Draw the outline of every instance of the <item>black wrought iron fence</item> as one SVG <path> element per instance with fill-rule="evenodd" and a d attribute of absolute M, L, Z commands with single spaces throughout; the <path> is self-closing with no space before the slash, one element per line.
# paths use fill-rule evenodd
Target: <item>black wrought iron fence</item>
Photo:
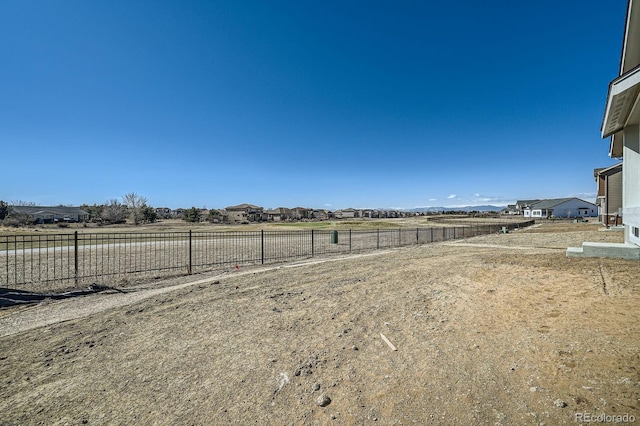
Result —
<path fill-rule="evenodd" d="M 511 229 L 533 225 L 533 221 L 514 223 L 484 224 L 444 227 L 354 230 L 250 231 L 218 232 L 95 233 L 78 233 L 47 235 L 26 235 L 0 236 L 0 287 L 33 291 L 49 291 L 58 289 L 81 288 L 93 283 L 117 285 L 119 279 L 131 276 L 149 275 L 157 277 L 173 273 L 193 274 L 217 268 L 265 264 L 332 254 L 339 254 L 443 241 L 499 232 L 502 228 Z"/>

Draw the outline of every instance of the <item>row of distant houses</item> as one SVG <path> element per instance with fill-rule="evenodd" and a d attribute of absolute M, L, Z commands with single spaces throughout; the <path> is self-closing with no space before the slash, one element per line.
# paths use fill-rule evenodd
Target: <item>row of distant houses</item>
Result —
<path fill-rule="evenodd" d="M 268 209 L 252 204 L 242 204 L 234 206 L 229 206 L 223 209 L 219 210 L 214 222 L 237 223 L 262 222 L 276 222 L 306 220 L 324 220 L 358 218 L 397 218 L 415 216 L 417 213 L 394 210 L 366 209 L 357 209 L 349 208 L 332 211 L 324 209 L 316 209 L 300 207 L 291 208 L 283 207 Z M 172 209 L 161 207 L 155 209 L 160 218 L 182 218 L 186 209 Z M 200 212 L 201 221 L 205 221 L 209 216 L 210 211 L 204 207 Z"/>
<path fill-rule="evenodd" d="M 273 209 L 266 209 L 262 207 L 250 204 L 241 204 L 234 206 L 230 206 L 220 210 L 214 210 L 218 213 L 213 216 L 213 222 L 226 223 L 274 222 L 304 220 L 321 220 L 360 218 L 397 218 L 414 216 L 418 213 L 394 210 L 366 209 L 356 209 L 350 208 L 333 211 L 322 209 L 315 209 L 299 207 L 293 208 L 280 207 Z M 29 215 L 34 223 L 83 222 L 87 222 L 96 218 L 91 218 L 89 213 L 77 207 L 58 206 L 54 207 L 36 206 L 13 206 L 12 210 L 16 213 Z M 164 207 L 154 208 L 160 219 L 181 219 L 187 209 L 172 209 Z M 210 209 L 203 208 L 199 210 L 200 221 L 207 221 L 210 217 Z"/>

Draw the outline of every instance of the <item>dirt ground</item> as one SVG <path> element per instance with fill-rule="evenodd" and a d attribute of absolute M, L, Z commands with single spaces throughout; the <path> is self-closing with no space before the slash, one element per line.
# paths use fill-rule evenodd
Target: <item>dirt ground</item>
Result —
<path fill-rule="evenodd" d="M 188 277 L 130 288 L 131 293 L 107 293 L 0 310 L 0 424 L 127 424 L 336 424 L 443 424 L 578 424 L 596 416 L 640 421 L 640 262 L 608 259 L 577 259 L 565 257 L 566 246 L 578 246 L 584 241 L 622 241 L 621 232 L 603 231 L 596 224 L 547 224 L 506 234 L 369 253 L 350 257 L 314 259 L 300 263 Z M 383 340 L 382 334 L 396 347 L 395 351 Z"/>

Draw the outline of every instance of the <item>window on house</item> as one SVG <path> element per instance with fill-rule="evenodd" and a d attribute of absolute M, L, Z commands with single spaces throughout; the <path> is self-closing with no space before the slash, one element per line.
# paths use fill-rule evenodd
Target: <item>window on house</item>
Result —
<path fill-rule="evenodd" d="M 640 237 L 640 228 L 636 227 L 633 227 L 633 235 L 636 237 Z"/>

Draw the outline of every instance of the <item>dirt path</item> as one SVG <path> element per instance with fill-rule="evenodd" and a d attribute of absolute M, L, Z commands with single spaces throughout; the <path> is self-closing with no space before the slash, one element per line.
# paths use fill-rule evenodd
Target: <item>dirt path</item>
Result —
<path fill-rule="evenodd" d="M 581 227 L 564 230 L 540 228 L 526 232 L 479 237 L 462 242 L 412 247 L 346 259 L 199 278 L 196 282 L 175 284 L 170 291 L 46 326 L 0 337 L 0 408 L 3 424 L 533 424 L 575 424 L 576 415 L 640 416 L 640 263 L 618 259 L 568 259 L 561 248 L 587 241 L 614 241 L 621 236 Z M 44 305 L 1 314 L 0 323 L 13 316 L 51 308 Z M 380 338 L 382 333 L 398 349 L 394 351 Z"/>

